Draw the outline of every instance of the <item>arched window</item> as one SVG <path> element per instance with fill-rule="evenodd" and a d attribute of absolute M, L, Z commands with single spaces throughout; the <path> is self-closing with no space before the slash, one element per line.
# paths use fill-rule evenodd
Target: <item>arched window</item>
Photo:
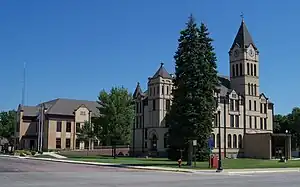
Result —
<path fill-rule="evenodd" d="M 238 64 L 236 64 L 236 76 L 239 76 L 239 71 Z"/>
<path fill-rule="evenodd" d="M 217 134 L 216 142 L 217 141 L 216 143 L 218 149 L 219 146 L 220 134 Z"/>
<path fill-rule="evenodd" d="M 227 146 L 228 148 L 232 148 L 232 138 L 231 134 L 228 134 L 227 141 L 228 145 Z"/>
<path fill-rule="evenodd" d="M 163 84 L 162 87 L 162 95 L 164 95 L 164 89 L 165 89 Z"/>
<path fill-rule="evenodd" d="M 251 85 L 251 94 L 252 96 L 254 92 L 254 88 L 252 83 Z"/>
<path fill-rule="evenodd" d="M 251 89 L 250 83 L 248 83 L 248 95 L 251 95 L 250 91 Z"/>
<path fill-rule="evenodd" d="M 254 64 L 254 76 L 257 76 L 257 71 L 256 64 Z"/>
<path fill-rule="evenodd" d="M 212 137 L 214 145 L 215 148 L 216 146 L 215 135 L 216 134 L 212 133 Z"/>
<path fill-rule="evenodd" d="M 251 62 L 251 76 L 253 76 L 253 64 Z"/>
<path fill-rule="evenodd" d="M 240 76 L 244 75 L 243 74 L 243 66 L 241 62 L 240 64 Z"/>
<path fill-rule="evenodd" d="M 232 65 L 232 75 L 234 78 L 235 74 L 235 67 L 236 66 Z"/>
<path fill-rule="evenodd" d="M 254 94 L 256 97 L 257 93 L 257 86 L 258 85 L 254 84 Z"/>
<path fill-rule="evenodd" d="M 168 146 L 168 133 L 165 133 L 164 136 L 164 148 L 167 148 Z"/>
<path fill-rule="evenodd" d="M 153 151 L 157 151 L 157 141 L 158 139 L 156 135 L 154 134 L 153 133 L 151 140 L 151 150 Z"/>
<path fill-rule="evenodd" d="M 237 137 L 235 133 L 233 136 L 233 148 L 237 148 Z"/>
<path fill-rule="evenodd" d="M 238 144 L 239 148 L 243 148 L 243 144 L 242 135 L 239 135 L 238 138 L 238 142 L 239 146 Z"/>

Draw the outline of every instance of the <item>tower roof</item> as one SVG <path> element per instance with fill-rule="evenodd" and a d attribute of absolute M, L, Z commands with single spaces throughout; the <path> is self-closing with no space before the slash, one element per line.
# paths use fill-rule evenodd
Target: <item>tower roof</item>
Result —
<path fill-rule="evenodd" d="M 135 99 L 138 95 L 139 94 L 143 95 L 142 88 L 141 90 L 140 84 L 138 81 L 136 88 L 134 92 L 133 96 Z"/>
<path fill-rule="evenodd" d="M 246 25 L 243 19 L 242 21 L 238 31 L 233 43 L 230 49 L 231 51 L 235 46 L 236 45 L 237 45 L 242 48 L 248 47 L 251 43 L 253 45 L 255 49 L 257 49 L 248 30 Z"/>
<path fill-rule="evenodd" d="M 159 77 L 172 79 L 172 77 L 167 71 L 164 67 L 164 62 L 163 64 L 162 62 L 160 67 L 157 71 L 152 78 L 158 78 Z"/>

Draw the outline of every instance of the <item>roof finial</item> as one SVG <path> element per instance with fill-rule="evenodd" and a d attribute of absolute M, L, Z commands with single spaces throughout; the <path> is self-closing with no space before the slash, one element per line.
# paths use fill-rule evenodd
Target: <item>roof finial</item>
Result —
<path fill-rule="evenodd" d="M 162 60 L 160 64 L 161 64 L 161 66 L 162 68 L 164 64 Z"/>
<path fill-rule="evenodd" d="M 244 14 L 245 13 L 241 12 L 241 15 L 240 15 L 242 19 L 242 22 L 244 22 Z"/>
<path fill-rule="evenodd" d="M 140 86 L 140 82 L 137 82 L 137 86 Z"/>

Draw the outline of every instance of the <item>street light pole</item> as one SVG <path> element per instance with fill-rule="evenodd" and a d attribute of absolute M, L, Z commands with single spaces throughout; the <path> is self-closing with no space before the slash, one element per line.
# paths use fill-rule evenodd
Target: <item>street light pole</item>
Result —
<path fill-rule="evenodd" d="M 218 123 L 219 137 L 218 141 L 219 147 L 219 154 L 218 165 L 217 172 L 221 172 L 223 170 L 222 165 L 222 160 L 221 145 L 221 121 L 220 123 L 221 119 L 220 121 L 221 108 L 219 104 L 219 101 L 216 102 L 218 102 L 217 112 L 218 116 Z M 220 97 L 218 93 L 218 97 L 217 99 L 219 100 Z"/>
<path fill-rule="evenodd" d="M 288 147 L 287 143 L 288 135 L 288 130 L 286 130 L 285 133 L 286 134 L 284 147 L 285 159 L 287 162 L 288 158 L 288 153 L 287 155 L 288 149 L 287 151 Z"/>

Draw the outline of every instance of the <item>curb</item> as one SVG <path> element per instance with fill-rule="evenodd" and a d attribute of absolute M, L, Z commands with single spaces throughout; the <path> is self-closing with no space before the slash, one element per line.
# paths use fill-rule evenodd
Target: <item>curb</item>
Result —
<path fill-rule="evenodd" d="M 295 169 L 284 169 L 278 168 L 278 170 L 264 170 L 248 171 L 230 171 L 226 173 L 231 174 L 251 174 L 266 173 L 281 173 L 296 172 L 300 172 L 300 169 L 299 168 Z"/>
<path fill-rule="evenodd" d="M 80 164 L 98 166 L 103 166 L 110 167 L 123 168 L 141 170 L 159 171 L 176 172 L 191 173 L 195 173 L 195 171 L 193 171 L 180 169 L 167 168 L 151 167 L 133 166 L 120 164 L 106 163 L 92 162 L 78 161 L 61 159 L 43 158 L 27 157 L 23 157 L 21 158 L 35 160 L 40 160 L 54 162 L 59 162 L 76 164 Z M 14 155 L 13 157 L 15 157 Z"/>

